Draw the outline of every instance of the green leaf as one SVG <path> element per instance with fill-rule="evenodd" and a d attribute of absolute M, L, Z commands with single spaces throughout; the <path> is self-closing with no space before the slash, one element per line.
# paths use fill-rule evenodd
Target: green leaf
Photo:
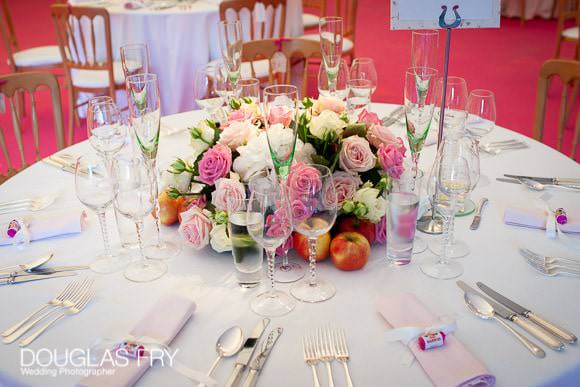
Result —
<path fill-rule="evenodd" d="M 168 195 L 171 199 L 176 199 L 183 195 L 182 194 L 180 191 L 175 188 L 172 187 L 167 193 Z"/>
<path fill-rule="evenodd" d="M 317 155 L 312 155 L 312 160 L 315 164 L 319 164 L 325 166 L 329 166 L 329 162 L 322 156 L 315 154 Z"/>
<path fill-rule="evenodd" d="M 347 125 L 347 126 L 343 132 L 342 137 L 345 138 L 355 135 L 365 138 L 367 133 L 366 126 L 364 123 L 354 123 L 356 124 L 351 124 Z"/>
<path fill-rule="evenodd" d="M 314 103 L 310 97 L 305 97 L 302 101 L 302 103 L 305 109 L 311 109 L 314 104 Z"/>
<path fill-rule="evenodd" d="M 240 100 L 233 98 L 230 101 L 229 106 L 234 110 L 239 110 L 241 106 L 241 104 Z"/>
<path fill-rule="evenodd" d="M 245 104 L 252 104 L 253 101 L 252 100 L 250 97 L 243 97 L 242 99 Z"/>

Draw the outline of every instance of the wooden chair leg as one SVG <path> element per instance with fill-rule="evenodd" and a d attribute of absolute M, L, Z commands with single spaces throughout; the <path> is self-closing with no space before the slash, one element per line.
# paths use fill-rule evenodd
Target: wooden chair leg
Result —
<path fill-rule="evenodd" d="M 577 98 L 578 94 L 578 90 L 580 82 L 579 80 L 575 80 L 573 83 L 572 88 L 571 98 L 569 99 L 567 108 L 566 109 L 564 120 L 564 125 L 566 125 L 571 114 L 574 108 L 575 102 Z"/>
<path fill-rule="evenodd" d="M 579 113 L 575 127 L 573 143 L 572 142 L 571 158 L 576 161 L 576 150 L 580 136 L 580 115 Z"/>
<path fill-rule="evenodd" d="M 526 0 L 520 0 L 520 24 L 523 28 L 525 21 L 525 14 L 526 4 Z"/>
<path fill-rule="evenodd" d="M 558 40 L 557 41 L 555 57 L 556 59 L 560 57 L 561 46 L 562 40 L 561 36 L 558 36 Z"/>
<path fill-rule="evenodd" d="M 74 91 L 69 89 L 69 94 L 68 109 L 69 107 L 68 116 L 68 129 L 67 146 L 71 146 L 73 141 L 74 127 L 75 104 L 76 99 Z"/>

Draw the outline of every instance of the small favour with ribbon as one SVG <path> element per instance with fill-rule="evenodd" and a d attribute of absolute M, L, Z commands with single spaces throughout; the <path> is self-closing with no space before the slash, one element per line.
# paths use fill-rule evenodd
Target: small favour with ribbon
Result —
<path fill-rule="evenodd" d="M 555 210 L 555 214 L 556 222 L 561 225 L 566 224 L 568 220 L 567 217 L 565 210 L 562 208 L 558 208 Z"/>
<path fill-rule="evenodd" d="M 18 218 L 10 221 L 7 227 L 6 234 L 8 237 L 12 239 L 12 245 L 25 245 L 29 244 L 31 239 L 29 230 L 28 225 L 24 220 Z"/>

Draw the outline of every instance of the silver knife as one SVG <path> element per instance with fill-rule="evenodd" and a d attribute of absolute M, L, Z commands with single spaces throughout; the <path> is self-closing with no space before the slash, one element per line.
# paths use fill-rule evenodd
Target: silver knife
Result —
<path fill-rule="evenodd" d="M 505 319 L 513 322 L 551 348 L 558 351 L 565 349 L 565 344 L 560 341 L 554 336 L 547 332 L 542 328 L 505 306 L 499 303 L 482 293 L 470 287 L 462 281 L 457 281 L 458 286 L 464 290 L 475 294 L 481 297 L 493 307 L 496 314 Z"/>
<path fill-rule="evenodd" d="M 404 106 L 399 106 L 399 107 L 392 111 L 391 114 L 385 117 L 381 120 L 383 126 L 387 127 L 395 123 L 401 118 L 405 111 L 404 110 Z"/>
<path fill-rule="evenodd" d="M 505 177 L 517 179 L 526 179 L 533 180 L 539 182 L 543 184 L 562 185 L 580 185 L 580 178 L 554 178 L 536 177 L 524 176 L 516 175 L 504 174 Z"/>
<path fill-rule="evenodd" d="M 242 387 L 252 387 L 255 383 L 258 375 L 262 369 L 273 347 L 283 331 L 283 328 L 279 327 L 270 332 L 263 344 L 261 352 L 256 356 L 252 362 L 249 373 Z"/>
<path fill-rule="evenodd" d="M 260 338 L 270 322 L 270 318 L 264 318 L 256 325 L 251 334 L 246 340 L 242 349 L 236 359 L 235 366 L 228 380 L 225 385 L 225 387 L 232 387 L 236 385 L 244 368 L 248 365 Z"/>
<path fill-rule="evenodd" d="M 550 322 L 532 312 L 530 309 L 525 308 L 504 296 L 496 292 L 481 282 L 476 282 L 477 286 L 485 293 L 497 301 L 506 306 L 520 315 L 524 316 L 553 334 L 569 343 L 573 343 L 577 342 L 577 338 L 573 333 Z"/>
<path fill-rule="evenodd" d="M 537 180 L 529 179 L 525 177 L 521 177 L 520 179 L 526 179 L 538 182 L 547 186 L 554 186 L 567 188 L 572 189 L 580 189 L 580 183 L 573 183 L 575 184 L 561 182 L 558 184 L 554 184 L 547 181 L 546 182 L 542 182 Z M 522 184 L 522 181 L 517 179 L 505 178 L 496 178 L 497 181 L 516 184 Z"/>
<path fill-rule="evenodd" d="M 475 230 L 479 227 L 481 220 L 481 216 L 483 208 L 488 202 L 488 199 L 484 197 L 485 198 L 482 198 L 478 204 L 476 212 L 470 227 L 471 230 Z"/>
<path fill-rule="evenodd" d="M 65 277 L 77 275 L 77 273 L 73 271 L 67 271 L 63 272 L 59 272 L 52 274 L 45 275 L 41 274 L 36 274 L 26 275 L 18 277 L 14 277 L 5 279 L 0 279 L 0 285 L 9 285 L 27 282 L 54 278 L 61 277 Z"/>
<path fill-rule="evenodd" d="M 9 278 L 20 277 L 30 275 L 50 275 L 56 273 L 67 271 L 85 270 L 89 269 L 89 266 L 57 266 L 59 267 L 48 268 L 44 268 L 29 270 L 28 271 L 24 270 L 15 272 L 8 274 L 0 274 L 0 279 Z"/>

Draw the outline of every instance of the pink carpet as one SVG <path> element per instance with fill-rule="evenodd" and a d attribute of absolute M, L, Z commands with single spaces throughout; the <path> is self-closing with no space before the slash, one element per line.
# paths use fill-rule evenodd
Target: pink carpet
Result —
<path fill-rule="evenodd" d="M 501 29 L 473 30 L 460 30 L 453 33 L 450 74 L 465 77 L 470 89 L 481 88 L 492 89 L 496 94 L 498 115 L 497 124 L 527 135 L 532 136 L 537 82 L 540 66 L 544 61 L 553 57 L 556 40 L 556 20 L 529 20 L 522 28 L 518 19 L 501 18 Z M 369 56 L 375 59 L 379 76 L 379 85 L 374 96 L 375 102 L 402 103 L 403 73 L 410 61 L 410 31 L 389 31 L 389 9 L 387 1 L 359 0 L 356 35 L 356 56 Z M 15 25 L 18 41 L 21 48 L 57 43 L 50 18 L 49 6 L 52 0 L 8 0 Z M 47 96 L 40 99 L 39 113 L 42 135 L 41 155 L 48 155 L 56 149 L 53 132 L 51 108 Z M 557 113 L 561 88 L 556 82 L 550 90 L 546 129 L 549 133 L 545 142 L 555 147 Z M 12 132 L 12 125 L 8 114 L 0 114 L 0 124 L 7 138 L 13 159 L 17 159 L 17 149 Z M 569 152 L 574 120 L 570 120 L 566 133 L 564 151 Z M 85 124 L 81 121 L 81 126 L 75 129 L 75 142 L 86 138 Z M 61 89 L 65 124 L 69 113 L 66 108 L 67 92 Z M 573 57 L 573 47 L 569 44 L 564 46 L 563 57 Z M 26 120 L 25 139 L 31 140 L 29 116 Z M 4 74 L 10 71 L 2 58 L 0 70 Z M 0 157 L 0 173 L 6 170 L 6 162 Z M 28 149 L 27 156 L 30 161 L 35 157 L 32 149 Z M 0 57 L 5 58 L 4 47 L 0 47 Z M 578 102 L 572 117 L 576 118 Z M 442 49 L 444 42 L 442 35 L 440 42 Z"/>

